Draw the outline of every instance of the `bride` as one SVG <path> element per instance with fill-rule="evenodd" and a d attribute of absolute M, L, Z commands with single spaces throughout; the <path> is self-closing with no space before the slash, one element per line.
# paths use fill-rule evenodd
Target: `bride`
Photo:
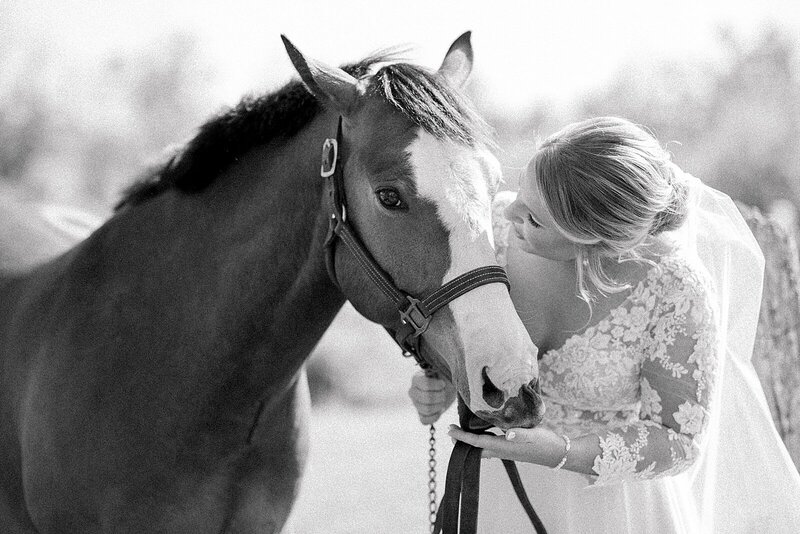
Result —
<path fill-rule="evenodd" d="M 658 142 L 645 130 L 623 119 L 595 118 L 568 126 L 542 142 L 520 179 L 519 195 L 500 195 L 494 205 L 505 206 L 506 222 L 495 221 L 497 258 L 506 265 L 517 310 L 539 350 L 540 384 L 548 406 L 542 426 L 532 429 L 509 429 L 504 436 L 473 435 L 452 425 L 449 435 L 483 449 L 483 457 L 521 461 L 520 471 L 533 504 L 549 533 L 800 533 L 800 478 L 774 427 L 750 359 L 758 317 L 764 257 L 731 200 L 678 169 Z M 532 531 L 498 461 L 483 463 L 480 511 L 481 533 Z M 450 384 L 419 374 L 414 377 L 410 394 L 424 424 L 434 422 L 455 399 Z"/>

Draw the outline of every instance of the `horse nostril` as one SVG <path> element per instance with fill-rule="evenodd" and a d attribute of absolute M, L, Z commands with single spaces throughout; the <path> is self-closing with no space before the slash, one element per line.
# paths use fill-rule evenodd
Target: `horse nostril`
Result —
<path fill-rule="evenodd" d="M 505 399 L 504 393 L 492 383 L 487 373 L 488 366 L 482 369 L 482 378 L 483 382 L 482 389 L 482 396 L 489 406 L 498 409 L 503 406 Z"/>

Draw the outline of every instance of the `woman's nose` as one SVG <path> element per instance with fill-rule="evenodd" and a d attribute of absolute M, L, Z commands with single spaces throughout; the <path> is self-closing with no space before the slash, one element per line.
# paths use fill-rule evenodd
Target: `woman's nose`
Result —
<path fill-rule="evenodd" d="M 521 222 L 522 218 L 521 213 L 520 204 L 518 200 L 515 200 L 505 208 L 504 213 L 504 217 L 512 223 L 517 222 Z"/>

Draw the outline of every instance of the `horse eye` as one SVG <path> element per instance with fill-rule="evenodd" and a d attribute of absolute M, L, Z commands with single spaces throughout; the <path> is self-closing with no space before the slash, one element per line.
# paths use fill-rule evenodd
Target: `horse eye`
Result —
<path fill-rule="evenodd" d="M 388 188 L 378 189 L 376 193 L 381 204 L 388 209 L 403 209 L 407 207 L 405 203 L 402 200 L 398 191 Z"/>

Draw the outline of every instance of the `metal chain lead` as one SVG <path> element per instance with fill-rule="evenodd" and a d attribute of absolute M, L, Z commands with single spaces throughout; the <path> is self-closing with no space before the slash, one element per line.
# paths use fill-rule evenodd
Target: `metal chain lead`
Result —
<path fill-rule="evenodd" d="M 432 423 L 430 426 L 429 451 L 429 458 L 428 462 L 429 468 L 428 495 L 429 493 L 429 526 L 431 534 L 434 532 L 437 513 L 437 493 L 436 470 L 436 451 L 435 446 L 436 442 L 435 433 L 435 427 Z"/>

